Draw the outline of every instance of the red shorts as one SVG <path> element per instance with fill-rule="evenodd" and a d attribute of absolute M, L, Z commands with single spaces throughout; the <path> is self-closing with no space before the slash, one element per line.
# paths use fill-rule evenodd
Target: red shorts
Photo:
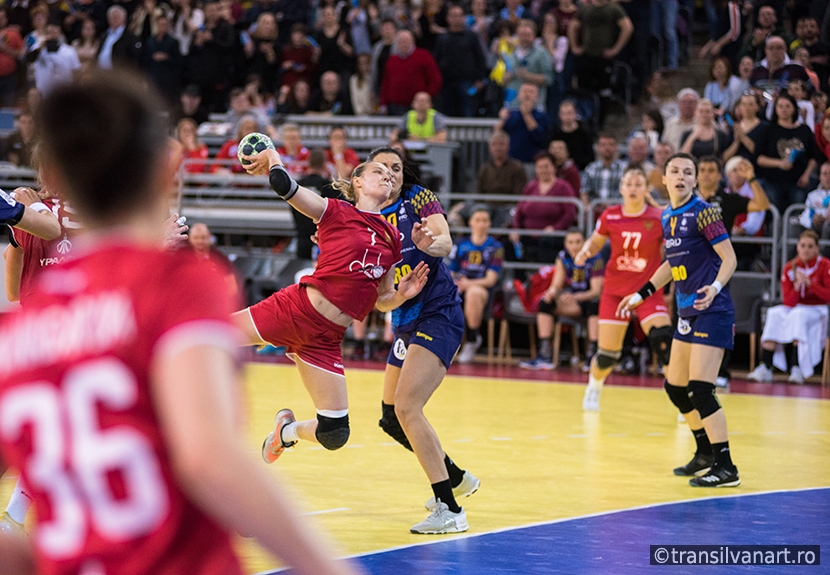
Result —
<path fill-rule="evenodd" d="M 294 284 L 279 291 L 262 301 L 249 308 L 253 323 L 261 339 L 275 346 L 287 346 L 287 357 L 296 362 L 296 356 L 305 363 L 334 374 L 344 376 L 344 368 L 342 358 L 341 343 L 347 328 L 330 321 L 313 308 L 307 296 L 306 287 L 299 284 Z"/>
<path fill-rule="evenodd" d="M 638 317 L 640 324 L 660 315 L 670 318 L 669 312 L 665 302 L 663 291 L 660 290 L 647 298 L 633 311 L 632 316 Z M 628 325 L 629 319 L 618 317 L 616 313 L 619 304 L 625 296 L 603 293 L 600 300 L 599 311 L 599 321 L 606 323 L 614 323 L 624 325 Z"/>

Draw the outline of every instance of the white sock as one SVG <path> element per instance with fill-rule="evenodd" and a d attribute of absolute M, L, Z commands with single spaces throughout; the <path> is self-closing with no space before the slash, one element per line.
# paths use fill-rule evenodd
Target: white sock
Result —
<path fill-rule="evenodd" d="M 280 438 L 283 444 L 289 444 L 299 440 L 297 432 L 297 422 L 293 422 L 283 427 L 280 434 Z"/>
<path fill-rule="evenodd" d="M 23 524 L 27 513 L 32 503 L 31 497 L 23 491 L 19 478 L 6 508 L 6 513 L 10 518 L 18 523 Z"/>
<path fill-rule="evenodd" d="M 606 378 L 594 378 L 593 374 L 589 374 L 589 381 L 588 386 L 600 390 L 602 389 L 604 382 Z"/>

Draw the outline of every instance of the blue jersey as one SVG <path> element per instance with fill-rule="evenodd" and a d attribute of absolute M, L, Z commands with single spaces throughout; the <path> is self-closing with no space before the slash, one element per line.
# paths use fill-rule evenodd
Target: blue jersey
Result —
<path fill-rule="evenodd" d="M 1 189 L 0 191 L 0 224 L 6 224 L 13 226 L 20 222 L 23 216 L 25 209 L 24 204 L 18 202 Z"/>
<path fill-rule="evenodd" d="M 696 291 L 715 282 L 722 261 L 712 246 L 730 239 L 718 209 L 695 196 L 689 202 L 677 208 L 667 207 L 663 213 L 662 220 L 666 259 L 670 263 L 672 275 L 675 284 L 678 313 L 679 317 L 691 317 L 702 313 L 693 307 L 695 301 L 703 296 Z M 733 312 L 734 308 L 728 289 L 724 286 L 705 313 Z"/>
<path fill-rule="evenodd" d="M 433 257 L 419 250 L 412 240 L 412 231 L 414 224 L 433 214 L 444 214 L 443 208 L 433 192 L 420 186 L 409 186 L 396 201 L 381 210 L 381 215 L 400 231 L 402 244 L 402 260 L 396 268 L 396 282 L 423 261 L 429 266 L 429 276 L 426 284 L 420 293 L 392 312 L 392 322 L 397 331 L 404 331 L 413 326 L 419 316 L 440 310 L 444 306 L 461 305 L 461 300 L 449 270 L 442 257 Z"/>
<path fill-rule="evenodd" d="M 604 276 L 605 261 L 602 252 L 591 258 L 587 259 L 585 263 L 581 266 L 577 266 L 567 250 L 561 250 L 557 256 L 557 259 L 562 261 L 566 274 L 564 287 L 564 291 L 571 292 L 581 292 L 590 290 L 590 282 L 592 278 L 600 277 Z"/>
<path fill-rule="evenodd" d="M 453 252 L 450 256 L 450 270 L 469 279 L 479 279 L 484 278 L 488 269 L 500 274 L 504 255 L 504 249 L 501 243 L 489 235 L 482 245 L 475 245 L 469 237 L 454 245 Z"/>

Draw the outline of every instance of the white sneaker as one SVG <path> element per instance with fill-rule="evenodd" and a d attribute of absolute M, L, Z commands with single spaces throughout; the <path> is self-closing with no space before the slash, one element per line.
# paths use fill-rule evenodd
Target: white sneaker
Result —
<path fill-rule="evenodd" d="M 7 512 L 3 512 L 0 516 L 0 534 L 8 534 L 25 535 L 24 525 L 16 521 L 9 516 Z"/>
<path fill-rule="evenodd" d="M 805 380 L 801 371 L 798 366 L 794 366 L 791 370 L 790 374 L 787 381 L 791 383 L 804 384 Z"/>
<path fill-rule="evenodd" d="M 457 486 L 452 488 L 454 498 L 458 500 L 465 497 L 468 497 L 476 492 L 479 488 L 481 483 L 479 479 L 473 476 L 467 471 L 465 471 L 461 483 Z M 436 507 L 435 499 L 433 495 L 425 504 L 425 508 L 430 511 L 434 511 Z"/>
<path fill-rule="evenodd" d="M 753 381 L 760 382 L 772 382 L 773 376 L 771 369 L 761 362 L 755 369 L 746 376 L 746 379 Z"/>
<path fill-rule="evenodd" d="M 715 383 L 717 390 L 724 393 L 730 391 L 730 382 L 729 378 L 725 377 L 718 376 Z"/>
<path fill-rule="evenodd" d="M 464 343 L 456 359 L 456 363 L 461 364 L 468 364 L 473 361 L 478 350 L 482 343 L 482 337 L 478 335 L 475 342 L 468 342 Z"/>
<path fill-rule="evenodd" d="M 469 527 L 463 507 L 458 513 L 454 513 L 449 510 L 448 506 L 439 499 L 435 510 L 423 521 L 411 527 L 410 531 L 415 534 L 435 534 L 458 533 L 468 531 Z"/>
<path fill-rule="evenodd" d="M 586 388 L 583 400 L 583 410 L 589 412 L 600 412 L 600 406 L 599 402 L 600 396 L 602 390 L 589 385 Z"/>

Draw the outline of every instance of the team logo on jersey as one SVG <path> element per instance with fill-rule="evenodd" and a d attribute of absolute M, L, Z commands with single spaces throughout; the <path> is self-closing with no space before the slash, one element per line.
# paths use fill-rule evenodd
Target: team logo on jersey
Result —
<path fill-rule="evenodd" d="M 403 361 L 406 357 L 407 349 L 406 345 L 401 338 L 397 338 L 393 346 L 393 353 L 395 357 L 399 360 Z"/>
<path fill-rule="evenodd" d="M 64 255 L 71 251 L 72 247 L 72 243 L 69 241 L 67 236 L 65 236 L 57 245 L 56 249 L 59 253 Z"/>
<path fill-rule="evenodd" d="M 0 189 L 0 198 L 1 198 L 7 203 L 11 206 L 15 206 L 17 202 L 12 198 L 4 191 Z"/>
<path fill-rule="evenodd" d="M 643 222 L 644 227 L 646 231 L 650 231 L 651 230 L 653 226 L 653 223 L 654 222 L 646 220 L 648 221 Z"/>
<path fill-rule="evenodd" d="M 617 269 L 621 271 L 639 273 L 643 272 L 648 265 L 648 261 L 644 258 L 637 257 L 637 256 L 622 255 L 617 258 L 616 263 Z"/>
<path fill-rule="evenodd" d="M 680 318 L 678 320 L 678 324 L 677 328 L 678 332 L 682 335 L 688 335 L 691 331 L 691 325 L 686 319 Z"/>

